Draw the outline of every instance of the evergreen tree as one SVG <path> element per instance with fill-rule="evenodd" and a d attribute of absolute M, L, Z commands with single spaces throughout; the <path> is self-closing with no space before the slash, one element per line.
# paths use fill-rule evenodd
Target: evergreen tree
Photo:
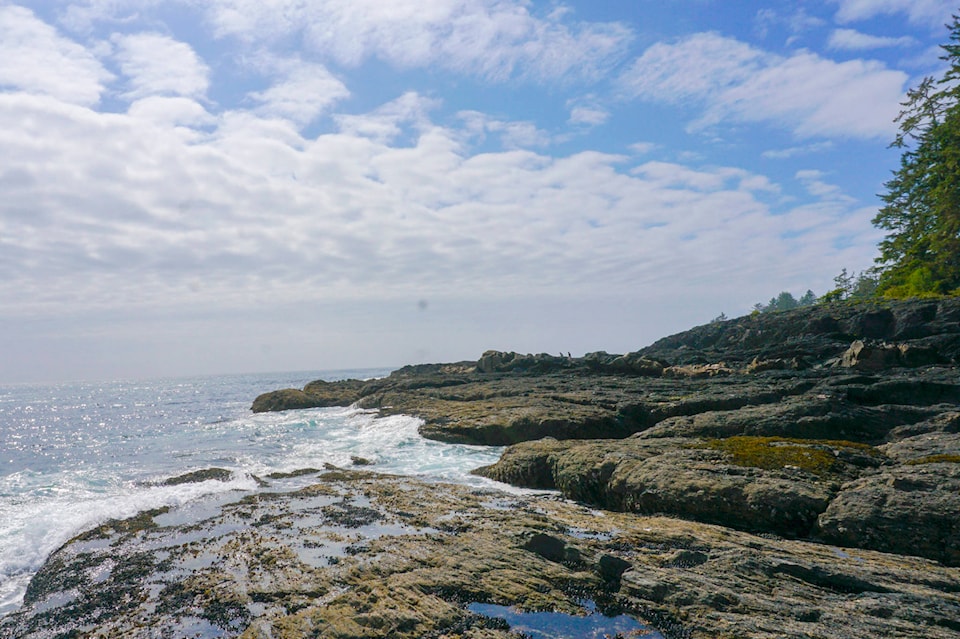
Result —
<path fill-rule="evenodd" d="M 754 312 L 758 312 L 763 313 L 776 311 L 791 310 L 801 305 L 795 297 L 790 292 L 784 291 L 777 296 L 771 299 L 768 304 L 758 303 L 754 305 Z"/>
<path fill-rule="evenodd" d="M 846 299 L 850 294 L 854 285 L 854 275 L 848 273 L 846 268 L 843 268 L 840 274 L 837 275 L 834 279 L 835 287 L 834 291 L 840 292 L 839 299 Z"/>
<path fill-rule="evenodd" d="M 784 291 L 771 301 L 772 310 L 790 310 L 798 307 L 799 303 L 790 292 Z"/>
<path fill-rule="evenodd" d="M 960 17 L 954 15 L 950 30 L 950 43 L 941 47 L 945 53 L 941 57 L 950 67 L 939 81 L 929 77 L 909 92 L 898 119 L 901 128 L 892 146 L 905 149 L 901 157 L 901 167 L 885 185 L 887 192 L 882 197 L 884 204 L 873 221 L 876 226 L 889 232 L 880 245 L 878 293 L 893 297 L 943 294 L 960 291 Z"/>
<path fill-rule="evenodd" d="M 822 296 L 819 301 L 825 303 L 839 301 L 846 299 L 849 297 L 853 288 L 853 276 L 848 273 L 846 268 L 843 268 L 841 272 L 834 279 L 835 288 Z"/>
<path fill-rule="evenodd" d="M 858 274 L 850 292 L 850 298 L 855 299 L 867 299 L 875 297 L 879 281 L 879 277 L 871 271 L 862 272 Z"/>

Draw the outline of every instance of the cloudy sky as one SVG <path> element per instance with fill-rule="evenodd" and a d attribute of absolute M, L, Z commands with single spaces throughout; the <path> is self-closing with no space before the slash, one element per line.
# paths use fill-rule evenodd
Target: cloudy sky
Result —
<path fill-rule="evenodd" d="M 0 383 L 379 366 L 476 358 L 486 348 L 532 352 L 629 351 L 719 315 L 738 316 L 781 291 L 824 293 L 842 268 L 858 271 L 871 266 L 880 236 L 870 223 L 899 152 L 888 148 L 905 89 L 942 70 L 938 46 L 955 3 L 938 0 L 672 0 L 109 0 L 0 2 Z"/>

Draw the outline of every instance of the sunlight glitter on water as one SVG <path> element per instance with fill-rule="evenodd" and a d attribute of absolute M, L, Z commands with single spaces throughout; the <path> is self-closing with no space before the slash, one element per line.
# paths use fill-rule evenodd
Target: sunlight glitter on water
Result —
<path fill-rule="evenodd" d="M 423 439 L 417 432 L 420 420 L 402 415 L 379 418 L 373 412 L 350 408 L 336 408 L 252 414 L 249 402 L 262 390 L 286 386 L 299 386 L 320 376 L 301 373 L 297 376 L 240 376 L 130 383 L 92 384 L 0 388 L 0 615 L 18 608 L 28 581 L 50 553 L 78 533 L 111 519 L 130 517 L 143 510 L 183 504 L 207 495 L 258 490 L 257 477 L 306 468 L 322 469 L 326 463 L 348 468 L 356 456 L 372 462 L 369 470 L 484 486 L 493 482 L 468 474 L 471 469 L 496 462 L 502 449 L 446 444 Z M 208 481 L 170 486 L 157 485 L 165 479 L 214 466 L 233 471 L 230 481 Z"/>

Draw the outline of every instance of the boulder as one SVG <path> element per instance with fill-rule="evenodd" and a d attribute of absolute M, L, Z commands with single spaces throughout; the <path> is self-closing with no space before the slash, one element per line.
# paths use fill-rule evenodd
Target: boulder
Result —
<path fill-rule="evenodd" d="M 709 364 L 695 364 L 671 366 L 664 368 L 662 372 L 663 376 L 670 378 L 706 378 L 729 375 L 734 373 L 735 371 L 722 362 Z"/>
<path fill-rule="evenodd" d="M 617 357 L 604 366 L 610 372 L 632 375 L 649 376 L 660 376 L 663 372 L 665 368 L 663 363 L 637 353 L 630 353 Z"/>
<path fill-rule="evenodd" d="M 360 399 L 363 389 L 369 383 L 363 380 L 350 379 L 332 382 L 318 380 L 308 383 L 302 390 L 296 389 L 284 389 L 265 393 L 260 395 L 254 400 L 251 410 L 255 413 L 337 406 L 349 406 Z"/>
<path fill-rule="evenodd" d="M 960 522 L 957 515 L 960 510 L 960 455 L 940 457 L 934 456 L 915 459 L 913 463 L 901 465 L 877 474 L 864 477 L 845 485 L 819 518 L 817 524 L 817 535 L 826 542 L 844 546 L 853 546 L 906 555 L 917 555 L 937 560 L 947 565 L 960 566 Z"/>
<path fill-rule="evenodd" d="M 898 346 L 886 344 L 869 344 L 861 340 L 857 340 L 852 343 L 849 348 L 842 356 L 841 365 L 845 367 L 865 371 L 878 371 L 895 367 L 901 364 L 900 358 L 901 352 Z"/>
<path fill-rule="evenodd" d="M 706 437 L 719 438 L 740 435 L 790 437 L 794 438 L 848 440 L 872 443 L 883 441 L 890 430 L 901 425 L 914 423 L 934 415 L 938 410 L 889 405 L 867 406 L 832 395 L 811 393 L 796 397 L 788 397 L 778 402 L 755 405 L 747 405 L 730 410 L 705 410 L 691 414 L 666 418 L 636 436 L 643 438 L 674 437 Z"/>
<path fill-rule="evenodd" d="M 500 371 L 504 366 L 512 361 L 517 357 L 517 353 L 511 352 L 502 352 L 494 350 L 489 350 L 484 352 L 478 361 L 476 366 L 477 370 L 483 373 L 492 373 Z"/>
<path fill-rule="evenodd" d="M 934 347 L 915 343 L 877 344 L 868 343 L 861 340 L 853 342 L 847 351 L 842 355 L 840 364 L 845 367 L 865 371 L 879 371 L 896 367 L 903 367 L 914 368 L 943 363 L 947 361 Z"/>
<path fill-rule="evenodd" d="M 616 506 L 618 510 L 649 514 L 662 513 L 738 529 L 796 537 L 807 536 L 820 513 L 825 510 L 833 496 L 830 484 L 818 480 L 815 476 L 783 469 L 773 471 L 735 466 L 697 450 L 677 449 L 649 459 L 618 464 L 608 479 L 608 506 Z"/>
<path fill-rule="evenodd" d="M 935 348 L 928 346 L 923 346 L 915 344 L 901 343 L 897 345 L 899 352 L 899 360 L 902 366 L 913 368 L 944 363 L 948 360 L 942 357 Z"/>
<path fill-rule="evenodd" d="M 300 389 L 282 389 L 262 394 L 255 398 L 251 408 L 252 412 L 257 413 L 282 411 L 296 409 L 312 408 L 317 407 L 317 401 Z"/>
<path fill-rule="evenodd" d="M 802 359 L 797 357 L 789 358 L 782 358 L 762 359 L 756 357 L 745 367 L 745 372 L 750 373 L 757 373 L 774 370 L 801 370 L 806 368 L 810 365 Z"/>

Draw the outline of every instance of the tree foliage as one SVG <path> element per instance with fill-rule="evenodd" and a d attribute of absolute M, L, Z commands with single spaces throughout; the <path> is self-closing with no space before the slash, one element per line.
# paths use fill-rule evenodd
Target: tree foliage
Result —
<path fill-rule="evenodd" d="M 814 304 L 818 298 L 811 290 L 807 290 L 805 294 L 798 300 L 793 294 L 787 291 L 783 291 L 777 296 L 771 299 L 767 304 L 760 303 L 754 304 L 754 312 L 767 313 L 765 312 L 783 311 Z"/>
<path fill-rule="evenodd" d="M 940 80 L 929 77 L 909 91 L 898 119 L 900 130 L 892 146 L 904 149 L 899 168 L 885 185 L 887 192 L 881 196 L 884 204 L 873 221 L 876 226 L 889 232 L 880 245 L 878 293 L 891 297 L 946 294 L 960 290 L 960 17 L 954 15 L 950 30 L 950 43 L 942 46 L 948 69 Z"/>
<path fill-rule="evenodd" d="M 880 278 L 874 269 L 857 273 L 849 273 L 844 267 L 841 272 L 834 279 L 835 288 L 820 297 L 818 302 L 830 302 L 835 301 L 868 299 L 876 296 Z"/>

